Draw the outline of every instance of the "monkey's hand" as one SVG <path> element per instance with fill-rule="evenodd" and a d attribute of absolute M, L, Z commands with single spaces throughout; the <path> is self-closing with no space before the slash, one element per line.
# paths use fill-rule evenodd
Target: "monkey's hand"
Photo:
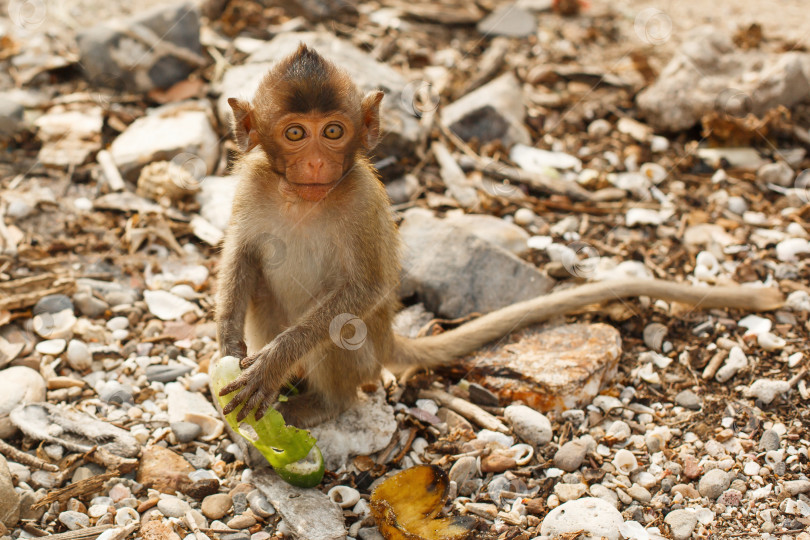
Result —
<path fill-rule="evenodd" d="M 256 409 L 254 417 L 259 421 L 278 397 L 280 387 L 284 380 L 284 375 L 278 368 L 283 364 L 276 359 L 277 350 L 272 343 L 255 354 L 244 358 L 240 362 L 243 372 L 238 378 L 226 386 L 219 392 L 219 396 L 224 396 L 235 391 L 240 390 L 222 411 L 226 416 L 242 404 L 244 405 L 237 415 L 237 421 L 243 421 L 253 409 Z"/>

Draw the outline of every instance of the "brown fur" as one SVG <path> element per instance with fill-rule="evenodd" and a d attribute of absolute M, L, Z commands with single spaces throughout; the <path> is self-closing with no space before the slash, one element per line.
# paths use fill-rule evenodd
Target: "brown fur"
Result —
<path fill-rule="evenodd" d="M 243 357 L 244 374 L 221 392 L 241 391 L 225 410 L 226 414 L 244 401 L 242 418 L 255 408 L 259 418 L 275 400 L 282 385 L 293 377 L 303 381 L 303 393 L 277 405 L 289 423 L 305 428 L 337 415 L 352 403 L 360 384 L 377 379 L 382 366 L 441 365 L 520 328 L 585 306 L 619 298 L 648 296 L 706 307 L 731 307 L 753 310 L 771 310 L 782 304 L 780 292 L 769 289 L 728 288 L 700 288 L 663 281 L 630 279 L 591 284 L 514 304 L 437 336 L 409 339 L 394 335 L 391 324 L 398 305 L 399 240 L 386 192 L 364 154 L 377 143 L 381 92 L 362 97 L 345 74 L 303 46 L 267 75 L 252 104 L 233 99 L 236 139 L 245 152 L 256 145 L 262 147 L 241 157 L 235 171 L 240 180 L 218 275 L 217 315 L 218 337 L 222 354 Z M 352 141 L 345 146 L 340 179 L 321 201 L 301 199 L 295 189 L 286 189 L 291 169 L 272 131 L 276 120 L 291 112 L 317 124 L 336 102 L 341 113 L 352 121 Z M 345 313 L 360 318 L 368 332 L 359 349 L 343 348 L 329 330 L 333 320 Z"/>

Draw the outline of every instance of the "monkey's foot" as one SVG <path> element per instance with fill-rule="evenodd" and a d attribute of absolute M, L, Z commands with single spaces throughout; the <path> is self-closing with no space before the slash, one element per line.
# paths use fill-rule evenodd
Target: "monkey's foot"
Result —
<path fill-rule="evenodd" d="M 281 413 L 287 424 L 300 428 L 308 428 L 337 417 L 346 407 L 337 405 L 329 400 L 325 399 L 323 395 L 313 392 L 306 392 L 301 394 L 293 396 L 287 398 L 287 401 L 276 403 L 275 408 Z"/>

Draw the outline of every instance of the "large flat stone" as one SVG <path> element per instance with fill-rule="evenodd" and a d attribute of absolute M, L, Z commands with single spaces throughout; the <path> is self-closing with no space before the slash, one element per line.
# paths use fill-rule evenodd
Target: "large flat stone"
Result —
<path fill-rule="evenodd" d="M 430 311 L 453 319 L 474 313 L 486 313 L 508 305 L 545 294 L 554 283 L 535 267 L 496 245 L 481 239 L 474 234 L 445 220 L 437 219 L 429 210 L 413 209 L 406 212 L 400 230 L 403 243 L 403 265 L 401 296 L 406 297 L 416 294 Z"/>
<path fill-rule="evenodd" d="M 266 469 L 257 472 L 252 476 L 252 481 L 283 518 L 294 537 L 307 540 L 336 540 L 343 539 L 347 537 L 342 511 L 339 506 L 333 503 L 326 494 L 316 489 L 305 489 L 292 486 L 284 481 L 273 472 Z"/>
<path fill-rule="evenodd" d="M 467 377 L 470 381 L 477 382 L 496 392 L 502 403 L 511 403 L 518 400 L 535 409 L 544 412 L 586 407 L 615 374 L 622 349 L 620 333 L 610 325 L 598 323 L 555 326 L 535 326 L 515 333 L 495 345 L 491 345 L 461 360 L 459 369 L 469 372 Z"/>

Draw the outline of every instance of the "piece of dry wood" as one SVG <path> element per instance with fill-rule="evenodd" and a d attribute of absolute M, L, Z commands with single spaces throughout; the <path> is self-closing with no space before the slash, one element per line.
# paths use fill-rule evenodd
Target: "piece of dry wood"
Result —
<path fill-rule="evenodd" d="M 50 491 L 38 502 L 31 507 L 34 509 L 46 506 L 57 501 L 62 503 L 73 497 L 77 498 L 94 493 L 100 490 L 103 485 L 107 480 L 119 476 L 118 471 L 114 471 L 93 476 L 58 489 Z"/>
<path fill-rule="evenodd" d="M 473 208 L 479 201 L 477 193 L 471 182 L 467 179 L 466 175 L 453 157 L 450 152 L 444 144 L 435 141 L 431 146 L 432 151 L 440 167 L 440 174 L 443 181 L 447 187 L 449 195 L 455 199 L 463 208 Z"/>
<path fill-rule="evenodd" d="M 728 351 L 724 350 L 718 350 L 715 354 L 710 360 L 707 364 L 702 374 L 702 378 L 706 380 L 712 379 L 728 355 Z"/>
<path fill-rule="evenodd" d="M 47 462 L 35 456 L 33 456 L 22 451 L 0 439 L 0 454 L 2 454 L 10 460 L 20 463 L 27 466 L 51 472 L 59 472 L 60 468 L 55 465 Z"/>
<path fill-rule="evenodd" d="M 57 279 L 57 275 L 52 273 L 46 273 L 48 274 L 43 274 L 21 278 L 3 282 L 0 282 L 0 290 L 7 290 L 14 291 L 18 293 L 24 289 L 29 289 L 43 283 L 48 283 Z"/>
<path fill-rule="evenodd" d="M 102 170 L 105 179 L 111 191 L 120 191 L 124 190 L 126 186 L 118 168 L 113 159 L 109 151 L 102 149 L 97 153 L 97 160 Z"/>
<path fill-rule="evenodd" d="M 45 296 L 53 294 L 62 294 L 71 295 L 75 290 L 76 285 L 74 281 L 69 281 L 57 282 L 52 287 L 35 291 L 16 294 L 6 295 L 0 292 L 0 310 L 16 310 L 34 306 L 38 300 Z"/>
<path fill-rule="evenodd" d="M 40 537 L 44 539 L 55 540 L 91 540 L 95 539 L 107 530 L 113 527 L 112 525 L 100 525 L 57 534 Z"/>
<path fill-rule="evenodd" d="M 509 432 L 509 428 L 494 416 L 475 405 L 465 400 L 452 395 L 442 390 L 436 389 L 426 389 L 419 392 L 419 397 L 425 399 L 432 399 L 441 405 L 445 406 L 471 421 L 487 429 L 507 433 Z"/>
<path fill-rule="evenodd" d="M 124 458 L 115 454 L 104 448 L 100 447 L 96 447 L 83 455 L 84 459 L 102 466 L 110 470 L 118 471 L 118 474 L 125 474 L 130 472 L 137 467 L 138 461 L 136 458 Z"/>

